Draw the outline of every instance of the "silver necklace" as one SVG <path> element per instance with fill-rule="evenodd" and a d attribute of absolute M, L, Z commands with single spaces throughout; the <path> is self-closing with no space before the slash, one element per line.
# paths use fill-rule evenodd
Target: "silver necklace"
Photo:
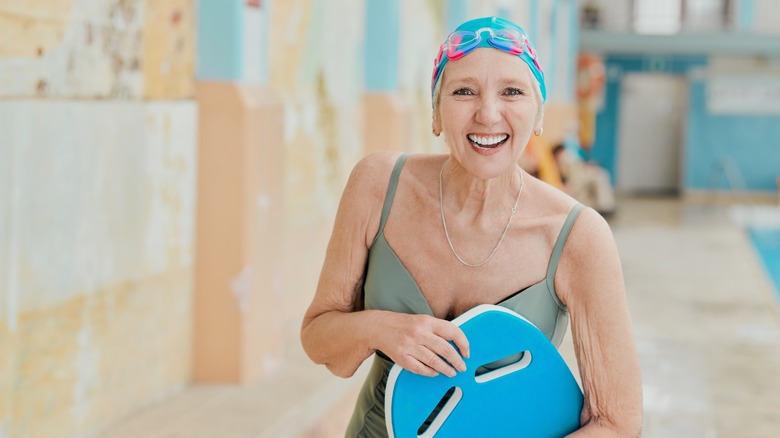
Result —
<path fill-rule="evenodd" d="M 498 242 L 486 259 L 481 262 L 473 264 L 467 262 L 457 254 L 456 250 L 455 250 L 448 232 L 446 221 L 443 209 L 443 187 L 442 180 L 444 168 L 448 160 L 445 160 L 440 172 L 439 179 L 439 196 L 441 217 L 444 230 L 447 241 L 452 252 L 460 263 L 466 266 L 473 267 L 478 267 L 483 265 L 489 261 L 494 255 L 504 240 L 511 222 L 511 220 L 517 209 L 518 203 L 524 187 L 523 178 L 523 172 L 520 170 L 520 188 L 514 205 L 511 211 L 508 221 Z"/>

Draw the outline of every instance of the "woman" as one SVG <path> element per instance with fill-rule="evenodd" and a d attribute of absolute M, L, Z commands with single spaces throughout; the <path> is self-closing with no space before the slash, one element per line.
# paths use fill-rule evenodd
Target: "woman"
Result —
<path fill-rule="evenodd" d="M 546 90 L 542 71 L 523 29 L 507 20 L 491 17 L 464 22 L 442 46 L 433 75 L 433 134 L 443 135 L 451 153 L 447 155 L 370 155 L 356 165 L 345 188 L 314 300 L 303 319 L 302 340 L 307 355 L 339 376 L 350 377 L 367 357 L 374 355 L 373 366 L 361 393 L 346 436 L 382 437 L 387 434 L 384 422 L 384 385 L 393 362 L 412 372 L 429 376 L 465 371 L 462 357 L 468 357 L 470 345 L 460 329 L 449 321 L 477 305 L 487 303 L 502 305 L 523 315 L 559 346 L 571 314 L 573 338 L 585 396 L 580 429 L 570 436 L 639 436 L 642 417 L 640 374 L 617 249 L 607 223 L 594 211 L 583 207 L 564 193 L 525 174 L 516 164 L 532 134 L 541 135 Z"/>

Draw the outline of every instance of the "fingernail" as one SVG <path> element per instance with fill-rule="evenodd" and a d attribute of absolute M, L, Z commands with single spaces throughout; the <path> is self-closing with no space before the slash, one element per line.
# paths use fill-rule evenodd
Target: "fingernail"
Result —
<path fill-rule="evenodd" d="M 464 364 L 459 367 L 460 372 L 465 372 L 467 369 L 466 365 Z"/>
<path fill-rule="evenodd" d="M 451 370 L 447 372 L 448 377 L 450 377 L 451 378 L 456 376 L 456 372 Z"/>

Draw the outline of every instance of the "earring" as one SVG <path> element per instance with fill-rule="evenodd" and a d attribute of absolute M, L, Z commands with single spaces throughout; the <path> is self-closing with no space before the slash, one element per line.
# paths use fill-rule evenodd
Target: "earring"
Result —
<path fill-rule="evenodd" d="M 543 127 L 542 129 L 541 127 L 534 131 L 534 134 L 537 136 L 541 136 L 543 132 Z"/>

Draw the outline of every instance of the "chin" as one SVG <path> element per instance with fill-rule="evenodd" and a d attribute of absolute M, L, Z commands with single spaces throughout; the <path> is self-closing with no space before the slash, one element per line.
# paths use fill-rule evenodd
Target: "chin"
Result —
<path fill-rule="evenodd" d="M 468 163 L 462 163 L 464 168 L 475 177 L 485 180 L 493 179 L 502 175 L 517 164 L 517 158 L 507 150 L 502 153 L 498 152 L 490 155 L 476 154 L 469 154 L 467 158 Z"/>

